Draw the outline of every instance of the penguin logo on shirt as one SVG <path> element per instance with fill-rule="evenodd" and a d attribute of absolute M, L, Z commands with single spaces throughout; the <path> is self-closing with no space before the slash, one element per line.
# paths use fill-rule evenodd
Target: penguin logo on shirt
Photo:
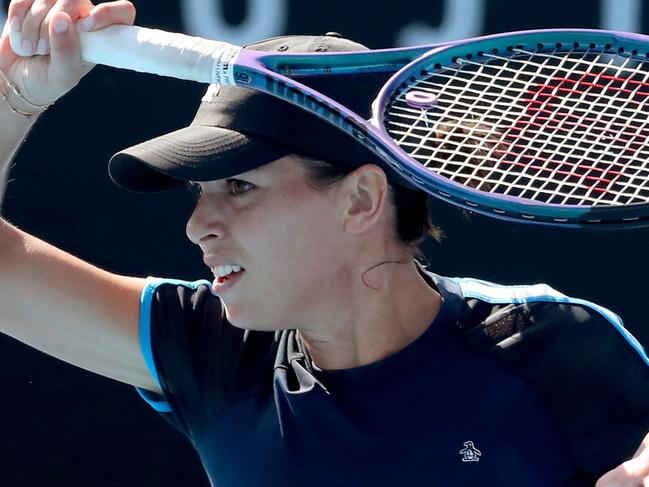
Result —
<path fill-rule="evenodd" d="M 476 448 L 475 447 L 472 441 L 467 441 L 463 443 L 465 448 L 459 451 L 459 454 L 463 455 L 462 460 L 464 462 L 479 462 L 480 458 L 482 454 L 481 451 Z"/>

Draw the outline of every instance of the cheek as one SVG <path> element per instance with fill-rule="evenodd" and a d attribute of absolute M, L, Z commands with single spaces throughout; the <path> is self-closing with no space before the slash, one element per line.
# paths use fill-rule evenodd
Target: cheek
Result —
<path fill-rule="evenodd" d="M 317 269 L 326 263 L 330 266 L 333 264 L 332 259 L 340 255 L 341 234 L 332 203 L 321 198 L 310 200 L 303 200 L 290 201 L 290 205 L 286 206 L 278 221 L 269 231 L 270 240 L 268 244 L 282 261 L 295 272 Z"/>
<path fill-rule="evenodd" d="M 241 285 L 222 296 L 229 320 L 235 326 L 247 329 L 266 330 L 294 328 L 318 311 L 325 293 L 340 292 L 343 286 L 330 286 L 325 283 L 341 282 L 344 254 L 340 226 L 336 219 L 335 205 L 321 195 L 314 195 L 312 189 L 304 192 L 293 191 L 267 198 L 257 204 L 233 209 L 229 233 L 238 248 L 247 267 L 248 277 L 241 281 Z"/>
<path fill-rule="evenodd" d="M 283 199 L 272 207 L 258 213 L 245 224 L 246 235 L 239 234 L 260 277 L 254 284 L 262 286 L 264 297 L 282 301 L 297 299 L 307 299 L 316 290 L 322 291 L 323 283 L 339 278 L 345 261 L 344 238 L 332 203 L 321 197 L 314 199 L 301 198 Z"/>

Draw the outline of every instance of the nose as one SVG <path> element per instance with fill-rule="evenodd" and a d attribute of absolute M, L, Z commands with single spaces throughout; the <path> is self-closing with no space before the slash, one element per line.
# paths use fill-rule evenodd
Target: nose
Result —
<path fill-rule="evenodd" d="M 205 202 L 205 198 L 201 198 L 196 205 L 186 224 L 186 234 L 190 241 L 197 245 L 206 239 L 213 238 L 222 238 L 224 230 L 222 222 L 222 216 Z"/>

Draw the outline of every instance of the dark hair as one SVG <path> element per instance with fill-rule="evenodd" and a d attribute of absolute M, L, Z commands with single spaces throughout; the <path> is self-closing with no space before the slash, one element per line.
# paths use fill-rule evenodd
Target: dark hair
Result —
<path fill-rule="evenodd" d="M 412 247 L 416 248 L 427 235 L 439 242 L 443 234 L 442 230 L 432 223 L 428 209 L 428 194 L 423 191 L 411 190 L 397 184 L 389 183 L 389 193 L 391 197 L 391 201 L 395 207 L 396 231 L 400 241 Z M 297 155 L 296 159 L 301 162 L 307 171 L 308 182 L 319 189 L 332 185 L 353 171 L 355 168 L 341 164 L 333 163 L 312 158 L 307 156 Z"/>

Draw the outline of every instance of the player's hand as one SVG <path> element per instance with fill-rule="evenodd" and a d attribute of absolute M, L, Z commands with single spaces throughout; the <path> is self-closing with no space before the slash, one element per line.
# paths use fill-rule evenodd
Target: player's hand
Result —
<path fill-rule="evenodd" d="M 647 434 L 633 458 L 629 460 L 602 476 L 596 484 L 596 487 L 649 487 L 649 434 Z"/>
<path fill-rule="evenodd" d="M 92 65 L 81 63 L 79 37 L 77 30 L 95 30 L 114 24 L 133 24 L 135 16 L 135 9 L 132 3 L 126 0 L 103 3 L 96 6 L 88 0 L 12 0 L 9 6 L 7 20 L 0 38 L 0 68 L 28 101 L 37 105 L 46 105 L 54 102 L 78 83 L 81 78 L 90 71 Z M 12 49 L 10 43 L 10 34 L 13 30 L 13 37 L 20 37 L 22 54 L 30 53 L 39 54 L 28 57 L 20 57 Z"/>

